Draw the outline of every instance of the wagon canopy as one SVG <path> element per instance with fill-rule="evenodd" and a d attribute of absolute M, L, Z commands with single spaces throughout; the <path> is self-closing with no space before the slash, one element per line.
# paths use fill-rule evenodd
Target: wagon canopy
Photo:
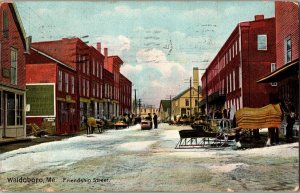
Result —
<path fill-rule="evenodd" d="M 281 124 L 281 119 L 282 113 L 279 104 L 272 104 L 259 108 L 243 108 L 239 110 L 235 113 L 236 121 L 237 124 L 239 128 L 246 129 L 268 128 L 274 127 L 276 128 L 280 128 Z"/>

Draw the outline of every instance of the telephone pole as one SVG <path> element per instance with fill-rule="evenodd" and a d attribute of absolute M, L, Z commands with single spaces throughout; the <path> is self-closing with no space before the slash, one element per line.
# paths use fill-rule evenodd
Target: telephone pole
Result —
<path fill-rule="evenodd" d="M 137 102 L 136 93 L 136 89 L 134 89 L 135 95 L 135 115 L 137 115 Z"/>
<path fill-rule="evenodd" d="M 192 98 L 192 85 L 191 76 L 190 78 L 190 98 L 189 109 L 190 115 L 189 115 L 191 118 L 192 114 L 192 107 L 191 109 L 192 105 L 191 106 Z"/>

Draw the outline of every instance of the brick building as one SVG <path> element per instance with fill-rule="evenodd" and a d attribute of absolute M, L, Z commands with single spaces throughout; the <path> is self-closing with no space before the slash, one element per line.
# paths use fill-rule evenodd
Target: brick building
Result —
<path fill-rule="evenodd" d="M 0 3 L 0 24 L 1 28 L 0 37 L 0 108 L 0 139 L 3 137 L 22 137 L 26 136 L 25 123 L 25 74 L 25 63 L 26 47 L 27 38 L 15 4 L 11 3 Z"/>
<path fill-rule="evenodd" d="M 32 44 L 33 49 L 35 49 L 58 61 L 74 70 L 74 83 L 76 88 L 74 92 L 74 98 L 76 106 L 75 111 L 76 119 L 82 121 L 84 117 L 88 117 L 90 116 L 98 118 L 105 118 L 109 119 L 120 115 L 119 108 L 119 103 L 120 71 L 120 67 L 124 62 L 117 56 L 108 56 L 107 48 L 104 48 L 104 56 L 101 52 L 101 44 L 97 43 L 97 48 L 88 45 L 78 38 L 64 38 L 60 40 L 41 42 L 37 42 Z M 57 106 L 58 111 L 66 111 L 63 107 Z M 59 79 L 56 79 L 56 87 L 58 87 Z M 73 131 L 73 130 L 64 129 L 69 133 Z M 70 127 L 71 123 L 70 121 L 68 126 L 65 127 Z M 34 63 L 41 63 L 38 61 L 34 61 Z M 64 72 L 63 73 L 63 84 L 64 82 Z M 131 103 L 130 108 L 129 112 L 131 112 Z M 43 83 L 47 83 L 46 79 Z M 62 98 L 66 98 L 66 96 L 62 96 Z M 30 73 L 29 78 L 32 76 Z M 42 80 L 38 83 L 42 83 Z"/>
<path fill-rule="evenodd" d="M 276 37 L 276 65 L 277 69 L 273 72 L 264 74 L 257 82 L 261 83 L 270 84 L 277 84 L 277 89 L 278 99 L 281 103 L 283 108 L 286 112 L 290 112 L 291 108 L 295 108 L 296 112 L 299 112 L 299 26 L 299 2 L 292 2 L 276 1 L 275 4 Z"/>
<path fill-rule="evenodd" d="M 270 103 L 276 87 L 270 84 L 257 84 L 256 80 L 260 77 L 270 72 L 275 65 L 276 57 L 275 32 L 275 18 L 271 18 L 265 19 L 263 15 L 256 15 L 254 21 L 240 22 L 233 31 L 220 50 L 207 68 L 201 79 L 203 87 L 202 92 L 203 99 L 200 104 L 204 111 L 207 101 L 207 95 L 208 97 L 208 112 L 212 112 L 216 110 L 231 109 L 239 109 L 243 107 L 261 107 Z"/>
<path fill-rule="evenodd" d="M 120 88 L 119 102 L 120 106 L 120 115 L 131 113 L 132 109 L 132 84 L 130 80 L 126 78 L 123 74 L 120 74 L 120 84 L 119 82 Z"/>
<path fill-rule="evenodd" d="M 79 131 L 79 116 L 77 103 L 78 99 L 76 83 L 78 82 L 77 74 L 75 68 L 56 59 L 35 48 L 31 48 L 31 53 L 26 58 L 26 100 L 29 108 L 26 114 L 26 119 L 27 123 L 35 123 L 41 127 L 46 119 L 54 127 L 52 132 L 56 134 L 74 133 Z"/>

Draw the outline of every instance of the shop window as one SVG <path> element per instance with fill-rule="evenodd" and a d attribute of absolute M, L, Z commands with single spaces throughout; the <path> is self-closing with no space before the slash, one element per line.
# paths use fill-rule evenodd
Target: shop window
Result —
<path fill-rule="evenodd" d="M 11 84 L 17 84 L 17 50 L 15 48 L 11 48 Z"/>
<path fill-rule="evenodd" d="M 75 93 L 75 89 L 74 76 L 71 76 L 71 94 L 74 94 Z"/>
<path fill-rule="evenodd" d="M 59 70 L 58 75 L 58 90 L 61 91 L 62 91 L 62 71 Z"/>
<path fill-rule="evenodd" d="M 17 110 L 16 108 L 17 112 L 16 114 L 17 118 L 16 116 L 17 120 L 17 125 L 23 125 L 23 118 L 24 102 L 23 95 L 15 95 L 17 96 L 16 100 L 17 98 L 16 102 L 17 104 L 16 103 Z"/>
<path fill-rule="evenodd" d="M 291 62 L 292 58 L 292 45 L 291 38 L 290 36 L 286 38 L 285 38 L 284 42 L 285 40 L 284 44 L 285 50 L 284 48 L 285 54 L 284 52 L 285 56 L 285 63 Z"/>
<path fill-rule="evenodd" d="M 9 25 L 8 12 L 9 11 L 5 10 L 3 12 L 3 18 L 2 16 L 3 20 L 3 27 L 2 25 L 3 33 L 3 37 L 8 38 L 9 34 Z"/>
<path fill-rule="evenodd" d="M 65 73 L 65 92 L 68 93 L 69 91 L 69 77 L 67 73 Z"/>
<path fill-rule="evenodd" d="M 257 49 L 260 50 L 267 50 L 267 35 L 263 34 L 265 35 L 258 35 L 257 38 Z"/>
<path fill-rule="evenodd" d="M 86 86 L 87 90 L 86 92 L 88 93 L 86 93 L 88 98 L 90 93 L 89 94 L 90 90 L 90 87 L 88 79 L 86 82 L 87 84 L 87 88 Z"/>
<path fill-rule="evenodd" d="M 7 125 L 11 126 L 15 125 L 15 120 L 16 116 L 15 109 L 15 94 L 11 93 L 9 94 L 7 94 Z"/>

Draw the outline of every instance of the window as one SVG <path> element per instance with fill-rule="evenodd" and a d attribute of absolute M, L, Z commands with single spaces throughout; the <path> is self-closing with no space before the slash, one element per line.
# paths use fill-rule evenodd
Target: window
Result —
<path fill-rule="evenodd" d="M 81 57 L 82 56 L 78 55 L 78 62 L 77 60 L 79 71 L 81 71 L 81 65 L 82 65 L 81 61 Z"/>
<path fill-rule="evenodd" d="M 86 65 L 87 63 L 87 75 L 91 74 L 90 73 L 90 64 L 88 60 L 87 59 Z"/>
<path fill-rule="evenodd" d="M 16 116 L 17 120 L 17 125 L 23 125 L 23 110 L 24 108 L 23 95 L 16 95 L 17 99 L 16 102 L 17 104 L 16 103 L 17 110 L 16 108 L 17 112 Z"/>
<path fill-rule="evenodd" d="M 232 77 L 230 72 L 229 77 L 229 92 L 233 91 L 232 90 Z"/>
<path fill-rule="evenodd" d="M 231 60 L 231 48 L 229 48 L 229 63 Z"/>
<path fill-rule="evenodd" d="M 61 91 L 62 91 L 62 71 L 59 70 L 58 77 L 58 90 Z"/>
<path fill-rule="evenodd" d="M 239 78 L 239 88 L 243 87 L 242 86 L 242 68 L 243 67 L 239 66 L 239 76 L 238 74 Z"/>
<path fill-rule="evenodd" d="M 96 68 L 96 76 L 99 77 L 99 63 L 97 61 Z"/>
<path fill-rule="evenodd" d="M 186 99 L 185 102 L 186 106 L 189 106 L 189 99 Z"/>
<path fill-rule="evenodd" d="M 86 90 L 87 93 L 86 94 L 88 98 L 90 93 L 89 94 L 90 91 L 90 89 L 89 85 L 90 87 L 89 82 L 88 80 L 86 81 L 87 87 L 86 85 L 87 91 Z"/>
<path fill-rule="evenodd" d="M 226 92 L 227 94 L 229 90 L 228 81 L 228 74 L 226 77 Z"/>
<path fill-rule="evenodd" d="M 95 82 L 92 82 L 92 95 L 95 96 L 96 96 L 96 86 Z"/>
<path fill-rule="evenodd" d="M 235 48 L 236 53 L 235 53 L 237 56 L 238 50 L 238 41 L 237 39 L 235 43 L 236 45 L 235 44 L 236 50 Z"/>
<path fill-rule="evenodd" d="M 75 93 L 75 89 L 74 76 L 71 76 L 71 94 L 74 94 Z"/>
<path fill-rule="evenodd" d="M 291 38 L 289 35 L 286 39 L 285 37 L 284 47 L 285 63 L 291 62 L 292 58 L 292 45 Z"/>
<path fill-rule="evenodd" d="M 15 125 L 15 120 L 16 116 L 15 109 L 15 94 L 13 93 L 8 93 L 7 96 L 7 125 L 11 126 Z"/>
<path fill-rule="evenodd" d="M 100 98 L 102 98 L 102 83 L 100 86 Z"/>
<path fill-rule="evenodd" d="M 69 77 L 67 73 L 65 73 L 65 92 L 68 93 L 69 89 Z"/>
<path fill-rule="evenodd" d="M 95 75 L 95 60 L 93 58 L 92 65 L 92 74 Z"/>
<path fill-rule="evenodd" d="M 2 25 L 3 31 L 3 37 L 7 38 L 9 35 L 9 27 L 8 16 L 8 12 L 9 11 L 5 10 L 3 12 L 3 27 Z"/>
<path fill-rule="evenodd" d="M 2 119 L 3 115 L 2 117 L 3 113 L 2 115 L 3 111 L 3 107 L 2 100 L 2 93 L 0 90 L 0 116 L 1 114 L 0 119 L 0 127 L 3 123 Z"/>
<path fill-rule="evenodd" d="M 260 50 L 267 50 L 267 35 L 258 35 L 257 38 L 257 49 Z"/>
<path fill-rule="evenodd" d="M 235 73 L 234 69 L 232 74 L 233 84 L 233 92 L 235 89 Z"/>
<path fill-rule="evenodd" d="M 86 92 L 85 87 L 86 89 L 85 83 L 86 85 L 85 79 L 82 79 L 82 95 L 85 96 L 86 94 L 85 95 Z"/>
<path fill-rule="evenodd" d="M 17 50 L 13 48 L 11 48 L 11 84 L 17 84 Z"/>
<path fill-rule="evenodd" d="M 85 56 L 83 56 L 82 59 L 82 63 L 83 67 L 82 68 L 82 72 L 85 73 L 86 69 Z"/>
<path fill-rule="evenodd" d="M 276 63 L 271 63 L 271 72 L 274 72 L 276 69 Z M 272 86 L 277 86 L 277 83 L 276 82 L 272 82 L 271 85 Z"/>
<path fill-rule="evenodd" d="M 102 70 L 103 67 L 100 63 L 100 79 L 102 79 L 102 72 L 103 68 Z"/>

